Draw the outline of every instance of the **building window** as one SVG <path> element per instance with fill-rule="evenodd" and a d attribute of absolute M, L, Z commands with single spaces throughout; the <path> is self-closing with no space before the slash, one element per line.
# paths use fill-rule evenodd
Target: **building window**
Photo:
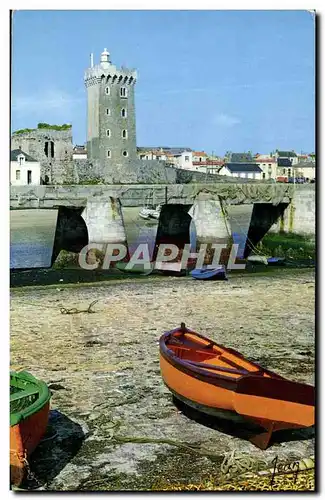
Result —
<path fill-rule="evenodd" d="M 127 98 L 128 92 L 126 87 L 121 87 L 120 90 L 120 96 L 124 98 Z"/>
<path fill-rule="evenodd" d="M 266 175 L 266 174 L 263 172 L 262 177 L 264 180 Z"/>
<path fill-rule="evenodd" d="M 111 110 L 108 108 L 106 108 L 106 114 L 107 116 L 111 116 Z"/>
<path fill-rule="evenodd" d="M 21 174 L 20 170 L 16 170 L 16 180 L 20 180 L 20 172 Z"/>
<path fill-rule="evenodd" d="M 110 87 L 108 86 L 106 87 L 105 88 L 105 93 L 106 95 L 110 95 Z"/>
<path fill-rule="evenodd" d="M 189 156 L 185 156 L 185 161 L 188 162 L 189 160 Z"/>
<path fill-rule="evenodd" d="M 107 150 L 107 157 L 110 158 L 111 158 L 111 150 Z"/>
<path fill-rule="evenodd" d="M 128 133 L 126 129 L 125 128 L 122 132 L 122 138 L 127 139 L 128 135 Z"/>
<path fill-rule="evenodd" d="M 24 157 L 22 156 L 20 156 L 19 159 L 19 165 L 21 166 L 22 165 L 24 161 Z"/>
<path fill-rule="evenodd" d="M 122 153 L 124 157 L 128 157 L 128 152 L 127 151 L 123 151 L 123 153 Z"/>
<path fill-rule="evenodd" d="M 107 129 L 106 132 L 107 137 L 110 137 L 111 136 L 111 132 L 110 129 Z"/>
<path fill-rule="evenodd" d="M 128 117 L 127 116 L 127 111 L 124 107 L 121 111 L 121 116 L 124 118 Z"/>
<path fill-rule="evenodd" d="M 285 175 L 286 174 L 286 170 L 284 167 L 282 170 L 282 174 Z"/>
<path fill-rule="evenodd" d="M 32 172 L 33 171 L 29 170 L 27 172 L 27 184 L 31 184 L 32 182 Z"/>

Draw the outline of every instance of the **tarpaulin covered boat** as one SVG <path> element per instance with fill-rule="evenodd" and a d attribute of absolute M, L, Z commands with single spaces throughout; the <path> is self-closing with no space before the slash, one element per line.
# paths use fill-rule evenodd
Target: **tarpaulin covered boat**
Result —
<path fill-rule="evenodd" d="M 270 257 L 266 260 L 268 261 L 268 265 L 276 266 L 277 265 L 285 265 L 285 257 Z"/>
<path fill-rule="evenodd" d="M 205 280 L 227 280 L 226 271 L 225 272 L 225 267 L 226 266 L 220 265 L 212 269 L 205 267 L 204 267 L 200 269 L 194 269 L 194 270 L 190 272 L 190 274 L 194 279 Z"/>
<path fill-rule="evenodd" d="M 19 486 L 23 480 L 29 455 L 33 452 L 36 447 L 45 433 L 47 427 L 49 414 L 49 409 L 51 394 L 49 389 L 45 383 L 37 379 L 27 372 L 10 372 L 10 476 L 11 484 Z"/>
<path fill-rule="evenodd" d="M 261 449 L 267 448 L 273 431 L 284 429 L 308 427 L 314 425 L 314 387 L 301 383 L 290 381 L 246 359 L 238 352 L 220 345 L 189 329 L 182 323 L 181 327 L 166 333 L 160 338 L 160 362 L 161 372 L 164 382 L 176 398 L 200 411 L 214 416 L 243 422 L 248 421 L 261 427 L 265 430 L 249 439 Z"/>

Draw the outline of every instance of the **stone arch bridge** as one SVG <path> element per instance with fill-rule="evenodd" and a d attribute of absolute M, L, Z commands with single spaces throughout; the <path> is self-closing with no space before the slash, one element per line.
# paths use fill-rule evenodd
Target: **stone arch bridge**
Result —
<path fill-rule="evenodd" d="M 255 246 L 269 230 L 294 232 L 314 236 L 315 232 L 315 185 L 304 185 L 256 183 L 223 183 L 212 184 L 153 184 L 115 185 L 23 186 L 10 188 L 10 210 L 43 209 L 57 209 L 56 233 L 53 246 L 52 265 L 61 249 L 78 253 L 87 243 L 117 243 L 126 241 L 126 235 L 123 223 L 123 207 L 139 207 L 139 212 L 145 204 L 163 205 L 156 234 L 170 235 L 171 241 L 176 240 L 178 235 L 188 232 L 189 220 L 194 219 L 199 241 L 220 241 L 230 232 L 235 233 L 239 230 L 230 222 L 232 214 L 236 212 L 236 207 L 245 205 L 245 216 L 240 229 Z M 248 253 L 245 237 L 241 242 L 243 255 Z"/>

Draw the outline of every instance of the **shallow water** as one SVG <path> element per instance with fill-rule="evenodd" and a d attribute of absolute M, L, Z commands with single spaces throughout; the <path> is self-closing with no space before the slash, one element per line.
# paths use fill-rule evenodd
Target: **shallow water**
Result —
<path fill-rule="evenodd" d="M 57 216 L 58 210 L 53 210 L 32 209 L 30 210 L 18 210 L 10 211 L 10 269 L 29 268 L 35 268 L 50 267 L 56 227 Z M 138 214 L 142 207 L 123 207 L 122 210 L 128 244 L 131 255 L 140 243 L 144 243 L 148 244 L 149 256 L 152 257 L 158 225 L 158 221 L 152 220 L 148 221 L 141 219 Z M 250 205 L 243 205 L 230 207 L 229 214 L 232 233 L 243 235 L 240 247 L 243 251 L 246 242 L 245 235 L 249 227 L 251 210 Z M 191 240 L 195 237 L 193 232 Z"/>
<path fill-rule="evenodd" d="M 50 267 L 57 220 L 57 210 L 37 210 L 20 210 L 10 211 L 10 268 L 27 268 Z"/>

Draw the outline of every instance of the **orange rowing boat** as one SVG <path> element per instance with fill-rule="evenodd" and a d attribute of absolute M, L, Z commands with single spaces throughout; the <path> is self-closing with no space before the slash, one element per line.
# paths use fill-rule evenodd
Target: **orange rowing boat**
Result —
<path fill-rule="evenodd" d="M 252 437 L 250 440 L 261 449 L 267 449 L 272 434 L 275 430 L 309 427 L 314 425 L 314 407 L 315 391 L 313 386 L 288 380 L 246 359 L 237 351 L 220 345 L 189 329 L 182 323 L 181 327 L 166 333 L 160 338 L 160 364 L 163 380 L 175 397 L 188 405 L 208 414 L 234 420 L 247 420 L 262 427 L 265 431 Z"/>

